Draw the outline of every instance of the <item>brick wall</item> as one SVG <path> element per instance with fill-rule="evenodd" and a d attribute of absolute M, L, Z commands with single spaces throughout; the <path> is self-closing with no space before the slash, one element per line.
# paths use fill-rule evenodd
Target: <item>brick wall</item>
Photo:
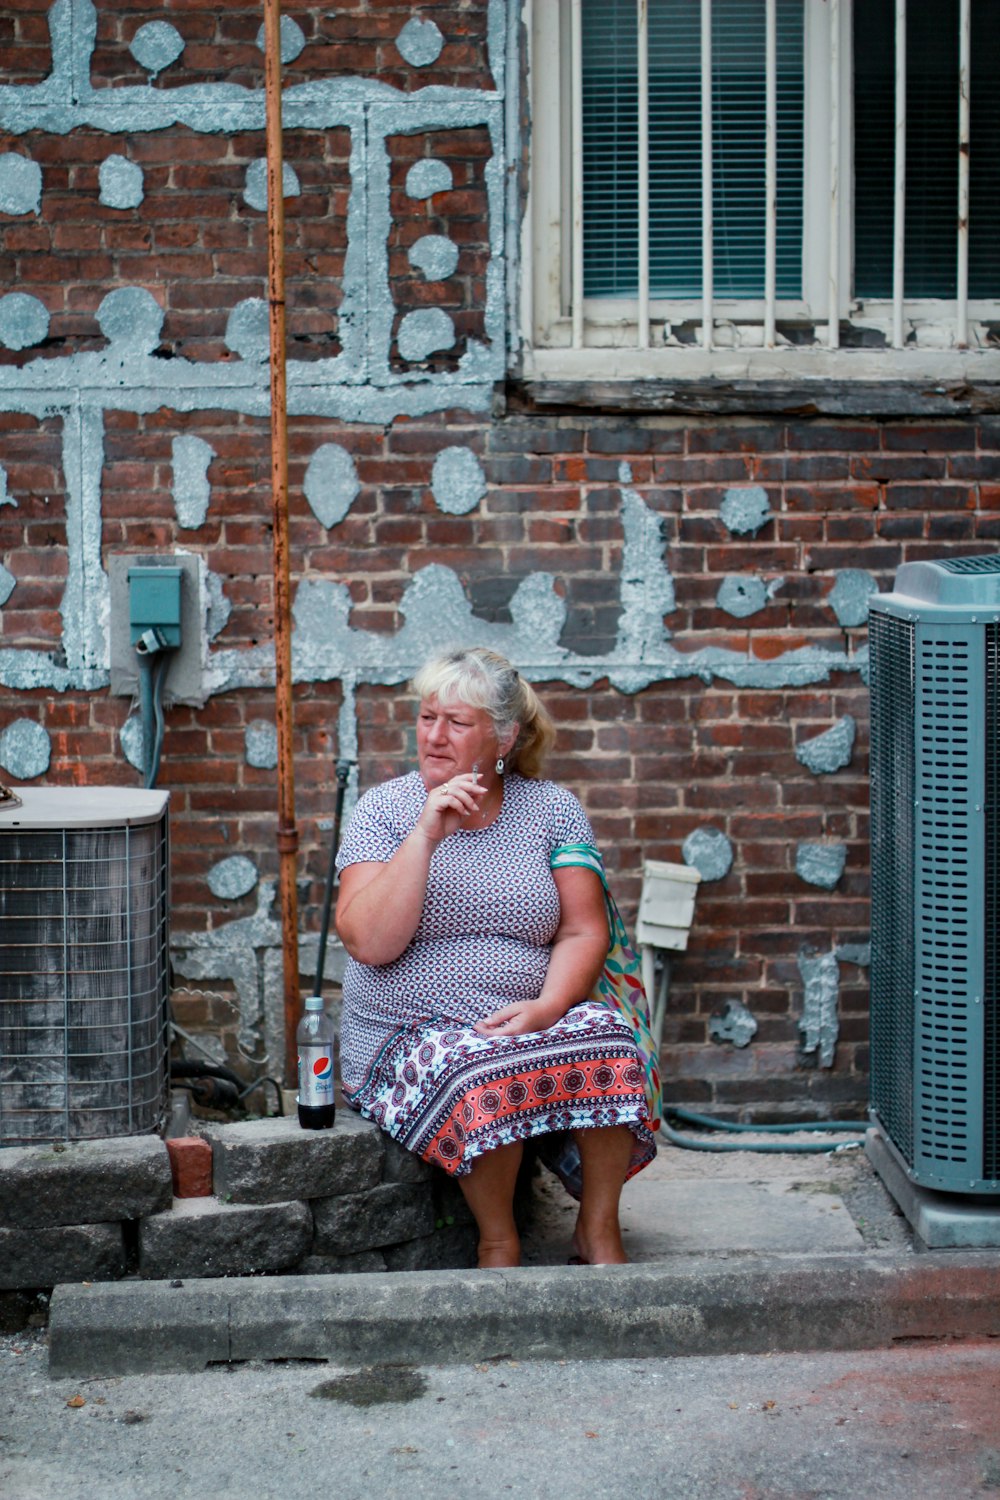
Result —
<path fill-rule="evenodd" d="M 289 357 L 318 371 L 315 408 L 303 376 L 289 429 L 292 583 L 327 581 L 346 587 L 353 644 L 383 636 L 387 661 L 406 622 L 402 607 L 413 580 L 431 565 L 451 572 L 473 613 L 467 629 L 514 626 L 518 588 L 533 582 L 566 610 L 557 645 L 572 656 L 571 682 L 549 660 L 540 686 L 561 731 L 551 773 L 579 793 L 596 826 L 624 910 L 634 916 L 643 858 L 679 860 L 689 834 L 714 828 L 732 845 L 731 872 L 701 885 L 691 948 L 675 969 L 667 1031 L 669 1095 L 719 1109 L 855 1113 L 865 1098 L 867 972 L 841 959 L 839 1042 L 832 1069 L 800 1053 L 804 955 L 863 945 L 867 936 L 866 689 L 856 660 L 865 627 L 841 622 L 829 599 L 843 573 L 866 572 L 884 590 L 900 563 L 955 548 L 994 550 L 1000 535 L 1000 420 L 689 419 L 518 411 L 519 392 L 453 383 L 475 344 L 498 352 L 487 314 L 497 241 L 489 183 L 498 138 L 483 121 L 496 102 L 484 0 L 421 4 L 443 42 L 434 63 L 410 67 L 397 45 L 412 5 L 361 1 L 295 11 L 306 46 L 285 68 L 287 87 L 378 81 L 394 113 L 385 128 L 387 294 L 349 288 L 350 204 L 366 172 L 353 133 L 365 119 L 352 94 L 316 122 L 286 125 L 285 152 L 301 191 L 286 200 Z M 99 108 L 146 86 L 151 106 L 182 90 L 238 85 L 217 107 L 205 92 L 207 124 L 79 123 L 67 102 L 65 120 L 0 132 L 0 152 L 27 157 L 42 169 L 40 209 L 0 214 L 6 284 L 44 303 L 49 333 L 24 347 L 0 344 L 0 463 L 10 504 L 0 504 L 0 560 L 15 583 L 0 611 L 0 730 L 27 718 L 48 732 L 51 782 L 137 784 L 119 737 L 133 705 L 100 687 L 52 686 L 37 663 L 19 672 L 16 661 L 40 652 L 56 680 L 78 628 L 67 594 L 84 507 L 98 507 L 99 565 L 116 552 L 189 550 L 202 556 L 226 603 L 211 650 L 249 653 L 272 640 L 269 456 L 264 367 L 229 324 L 235 310 L 266 295 L 265 215 L 246 200 L 247 170 L 264 157 L 264 135 L 239 112 L 262 82 L 258 7 L 183 0 L 160 6 L 100 3 L 88 72 Z M 246 730 L 274 714 L 265 681 L 216 691 L 202 707 L 169 708 L 160 783 L 172 791 L 174 933 L 214 932 L 255 912 L 259 893 L 219 900 L 205 881 L 211 866 L 234 852 L 250 855 L 264 880 L 276 878 L 274 771 L 247 761 Z M 351 666 L 297 664 L 295 748 L 304 925 L 316 930 Z M 758 668 L 759 687 L 635 661 L 637 692 L 609 684 L 607 661 L 620 639 L 626 588 L 645 588 L 651 572 L 633 576 L 622 513 L 627 490 L 658 529 L 675 601 L 663 620 L 673 651 L 728 650 Z M 143 287 L 164 317 L 143 369 L 150 399 L 118 389 L 102 400 L 97 468 L 71 481 L 77 415 L 106 376 L 80 359 L 109 349 L 97 312 L 110 290 Z M 412 764 L 412 709 L 395 668 L 360 675 L 354 701 L 361 787 Z M 0 7 L 2 82 L 38 86 L 54 66 L 46 0 Z M 359 488 L 344 517 L 324 526 L 302 493 L 309 462 L 324 443 L 349 453 Z M 185 435 L 208 443 L 210 502 L 204 525 L 182 526 L 174 499 L 173 443 Z M 443 506 L 433 492 L 435 457 L 456 446 L 481 463 L 487 493 L 469 505 Z M 456 328 L 454 346 L 408 361 L 396 343 L 402 317 L 428 307 L 446 312 Z M 362 365 L 324 374 L 364 319 L 382 309 L 387 330 L 379 385 Z M 850 765 L 814 775 L 794 752 L 847 715 L 858 727 Z M 128 49 L 138 29 L 153 20 L 175 25 L 186 47 L 152 79 Z M 230 1058 L 244 1068 L 218 998 L 232 989 L 224 975 L 178 1003 L 184 1020 L 223 1033 Z M 846 866 L 833 891 L 807 884 L 794 870 L 800 843 L 844 845 Z M 142 169 L 143 201 L 132 209 L 101 203 L 100 166 L 113 155 Z M 755 531 L 735 532 L 722 519 L 726 494 L 760 486 L 772 516 Z M 759 1025 L 750 1047 L 710 1041 L 710 1021 L 729 1000 L 742 1001 Z M 437 281 L 416 272 L 407 252 L 429 234 L 458 248 L 454 272 Z M 446 163 L 452 187 L 421 199 L 406 192 L 407 172 L 422 159 Z M 767 598 L 743 618 L 718 604 L 725 580 L 753 579 Z M 802 651 L 845 654 L 845 671 L 799 670 Z M 427 88 L 447 91 L 456 123 L 443 126 L 427 113 Z M 42 373 L 58 396 L 49 404 L 22 394 Z M 235 373 L 250 394 L 241 406 L 225 383 Z"/>

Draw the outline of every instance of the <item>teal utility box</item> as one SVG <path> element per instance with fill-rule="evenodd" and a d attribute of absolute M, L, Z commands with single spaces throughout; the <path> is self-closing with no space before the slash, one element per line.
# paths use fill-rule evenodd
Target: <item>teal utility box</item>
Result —
<path fill-rule="evenodd" d="M 135 566 L 128 569 L 130 639 L 134 646 L 148 630 L 156 629 L 163 647 L 179 647 L 181 643 L 181 593 L 183 570 L 180 566 Z"/>

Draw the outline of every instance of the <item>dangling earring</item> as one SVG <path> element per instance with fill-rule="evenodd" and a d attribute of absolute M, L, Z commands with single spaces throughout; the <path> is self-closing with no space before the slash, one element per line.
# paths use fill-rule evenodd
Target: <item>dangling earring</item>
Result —
<path fill-rule="evenodd" d="M 502 776 L 505 768 L 505 759 L 503 755 L 499 755 L 495 765 L 495 770 L 497 775 Z"/>

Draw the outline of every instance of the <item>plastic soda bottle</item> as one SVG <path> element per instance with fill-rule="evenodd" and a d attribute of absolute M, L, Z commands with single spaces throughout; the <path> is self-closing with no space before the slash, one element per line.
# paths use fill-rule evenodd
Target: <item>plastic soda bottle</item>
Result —
<path fill-rule="evenodd" d="M 300 1126 L 306 1129 L 323 1129 L 333 1127 L 335 1118 L 334 1087 L 334 1027 L 324 1012 L 324 1003 L 322 997 L 312 996 L 305 1000 L 305 1012 L 297 1030 L 298 1074 L 298 1115 Z"/>

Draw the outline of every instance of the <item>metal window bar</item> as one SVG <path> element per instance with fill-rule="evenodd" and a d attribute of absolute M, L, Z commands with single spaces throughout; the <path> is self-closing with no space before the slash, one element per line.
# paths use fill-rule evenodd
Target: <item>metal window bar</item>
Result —
<path fill-rule="evenodd" d="M 971 0 L 961 0 L 959 24 L 960 28 L 959 49 L 959 125 L 957 286 L 955 339 L 959 349 L 968 347 L 969 213 L 970 175 L 970 105 L 971 83 Z"/>
<path fill-rule="evenodd" d="M 828 251 L 828 346 L 833 350 L 839 348 L 841 195 L 840 184 L 840 99 L 841 79 L 840 0 L 829 0 L 830 95 L 829 182 L 829 201 L 830 217 Z"/>
<path fill-rule="evenodd" d="M 702 174 L 702 345 L 705 350 L 711 350 L 713 345 L 714 238 L 713 209 L 713 132 L 712 107 L 712 0 L 701 0 L 701 107 L 702 129 L 701 152 Z"/>
<path fill-rule="evenodd" d="M 648 349 L 650 345 L 649 285 L 649 83 L 648 56 L 648 0 L 637 0 L 637 99 L 638 127 L 637 136 L 638 158 L 638 282 L 637 345 L 639 349 Z"/>
<path fill-rule="evenodd" d="M 775 348 L 776 339 L 777 212 L 777 0 L 767 0 L 766 9 L 765 72 L 766 112 L 765 177 L 765 290 L 764 344 L 767 349 Z"/>
<path fill-rule="evenodd" d="M 895 35 L 895 71 L 894 176 L 893 287 L 893 347 L 900 350 L 903 346 L 904 303 L 906 179 L 907 79 L 906 53 L 907 15 L 907 0 L 896 0 Z"/>
<path fill-rule="evenodd" d="M 572 328 L 572 346 L 578 349 L 584 346 L 583 261 L 583 82 L 582 49 L 582 0 L 571 0 L 571 69 L 572 77 L 571 102 L 572 237 L 571 288 Z"/>

